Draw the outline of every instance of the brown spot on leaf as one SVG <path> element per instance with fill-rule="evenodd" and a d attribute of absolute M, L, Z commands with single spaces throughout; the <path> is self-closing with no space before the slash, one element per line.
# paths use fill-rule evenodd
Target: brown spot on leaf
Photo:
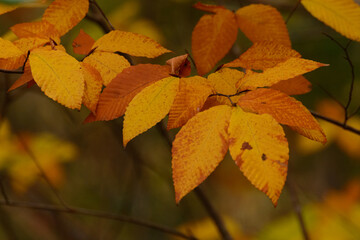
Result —
<path fill-rule="evenodd" d="M 247 150 L 245 149 L 250 150 L 252 149 L 252 146 L 247 142 L 243 142 L 241 150 Z"/>
<path fill-rule="evenodd" d="M 261 102 L 261 104 L 266 104 L 266 102 Z"/>
<path fill-rule="evenodd" d="M 264 162 L 267 158 L 266 154 L 263 153 L 261 157 Z"/>

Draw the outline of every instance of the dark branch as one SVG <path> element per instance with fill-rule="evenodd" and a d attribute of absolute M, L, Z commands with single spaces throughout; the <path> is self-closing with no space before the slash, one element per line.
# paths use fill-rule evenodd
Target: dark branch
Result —
<path fill-rule="evenodd" d="M 296 4 L 292 10 L 291 11 L 285 22 L 285 24 L 287 24 L 295 12 L 299 6 L 301 2 L 301 0 L 298 0 Z"/>
<path fill-rule="evenodd" d="M 160 231 L 165 233 L 186 239 L 196 240 L 196 238 L 187 235 L 183 233 L 173 229 L 160 225 L 123 215 L 118 215 L 102 211 L 95 210 L 75 207 L 70 207 L 66 208 L 54 205 L 37 203 L 30 202 L 14 201 L 7 202 L 3 200 L 0 200 L 0 205 L 8 207 L 26 208 L 29 209 L 46 211 L 56 213 L 63 213 L 77 215 L 83 215 L 93 217 L 113 220 L 123 222 L 130 223 L 136 225 L 145 227 Z"/>
<path fill-rule="evenodd" d="M 0 69 L 0 72 L 4 73 L 15 74 L 22 74 L 25 72 L 22 70 L 12 70 Z"/>
<path fill-rule="evenodd" d="M 324 120 L 340 127 L 344 129 L 345 130 L 352 132 L 358 135 L 360 135 L 360 130 L 347 125 L 347 124 L 342 123 L 337 121 L 324 116 L 320 114 L 313 111 L 310 111 L 313 116 L 320 119 Z"/>

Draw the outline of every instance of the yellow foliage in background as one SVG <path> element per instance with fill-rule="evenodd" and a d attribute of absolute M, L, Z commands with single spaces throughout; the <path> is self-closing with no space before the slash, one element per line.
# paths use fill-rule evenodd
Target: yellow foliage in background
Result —
<path fill-rule="evenodd" d="M 20 140 L 19 136 L 12 133 L 8 121 L 3 120 L 0 126 L 0 171 L 6 172 L 11 179 L 11 184 L 15 191 L 23 194 L 25 191 L 39 180 L 40 172 L 36 165 L 35 161 L 37 161 L 44 171 L 46 175 L 55 186 L 60 186 L 64 180 L 64 175 L 62 163 L 74 160 L 77 154 L 77 148 L 71 143 L 59 139 L 53 135 L 46 133 L 34 135 L 26 134 L 20 136 L 22 140 Z"/>

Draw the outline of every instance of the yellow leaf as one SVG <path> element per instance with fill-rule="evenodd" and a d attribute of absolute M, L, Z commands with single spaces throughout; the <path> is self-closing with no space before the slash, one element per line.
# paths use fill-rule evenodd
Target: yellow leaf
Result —
<path fill-rule="evenodd" d="M 20 38 L 33 37 L 43 37 L 56 38 L 60 35 L 59 34 L 53 25 L 46 21 L 42 20 L 43 21 L 33 22 L 29 22 L 17 24 L 13 26 L 10 28 L 16 36 Z"/>
<path fill-rule="evenodd" d="M 25 55 L 29 51 L 42 46 L 50 42 L 50 39 L 48 38 L 34 37 L 28 37 L 24 38 L 21 38 L 13 42 L 15 46 L 17 46 Z"/>
<path fill-rule="evenodd" d="M 302 76 L 297 77 L 286 80 L 283 80 L 271 86 L 271 89 L 278 90 L 287 94 L 288 95 L 298 95 L 307 93 L 311 91 L 311 87 L 312 85 L 306 78 Z"/>
<path fill-rule="evenodd" d="M 360 8 L 359 4 L 352 0 L 302 0 L 301 2 L 308 11 L 315 17 L 341 34 L 348 38 L 356 41 L 360 41 Z"/>
<path fill-rule="evenodd" d="M 192 50 L 197 70 L 199 75 L 203 75 L 209 72 L 215 65 L 219 61 L 227 54 L 236 40 L 237 36 L 237 32 L 236 21 L 234 13 L 226 9 L 219 9 L 216 14 L 210 15 L 203 15 L 195 27 L 192 34 Z"/>
<path fill-rule="evenodd" d="M 85 58 L 83 62 L 89 64 L 95 68 L 100 74 L 103 80 L 103 83 L 105 86 L 109 84 L 118 74 L 122 72 L 122 70 L 128 67 L 130 67 L 130 63 L 122 56 L 118 54 L 109 52 L 94 51 L 92 54 Z"/>
<path fill-rule="evenodd" d="M 81 69 L 81 65 L 75 58 L 60 50 L 55 50 L 37 49 L 32 51 L 29 57 L 32 75 L 36 83 L 47 96 L 69 108 L 75 109 L 80 109 L 84 90 L 84 80 Z"/>
<path fill-rule="evenodd" d="M 16 69 L 23 66 L 24 63 L 26 58 L 24 57 L 26 56 L 22 55 L 18 57 L 14 57 L 5 59 L 0 59 L 0 67 L 1 69 L 12 70 Z"/>
<path fill-rule="evenodd" d="M 84 91 L 83 104 L 90 110 L 94 113 L 95 113 L 100 94 L 100 93 L 102 89 L 102 80 L 101 76 L 97 70 L 90 65 L 86 63 L 81 63 L 85 86 L 84 84 Z"/>
<path fill-rule="evenodd" d="M 216 93 L 218 93 L 228 95 L 236 94 L 237 92 L 236 84 L 240 79 L 244 77 L 244 73 L 240 71 L 233 69 L 227 68 L 223 68 L 218 71 L 209 75 L 208 78 L 209 83 L 213 88 Z M 224 104 L 231 104 L 227 97 L 220 96 L 216 96 L 217 103 L 218 102 Z M 239 96 L 233 96 L 235 97 L 231 97 L 232 101 L 236 102 Z"/>
<path fill-rule="evenodd" d="M 115 30 L 107 34 L 102 37 L 95 42 L 92 48 L 96 48 L 98 50 L 109 52 L 119 52 L 128 54 L 134 56 L 153 58 L 168 52 L 171 52 L 160 45 L 160 44 L 153 40 L 143 35 L 138 34 L 134 33 Z"/>
<path fill-rule="evenodd" d="M 276 8 L 267 5 L 257 4 L 252 4 L 239 9 L 236 12 L 236 16 L 238 25 L 241 31 L 253 42 L 257 42 L 270 41 L 278 43 L 286 46 L 291 47 L 291 44 L 288 32 L 284 21 L 281 15 Z"/>
<path fill-rule="evenodd" d="M 288 144 L 283 129 L 271 116 L 266 114 L 260 115 L 245 112 L 238 107 L 233 109 L 228 130 L 229 134 L 229 148 L 231 156 L 244 174 L 254 186 L 265 193 L 272 201 L 275 206 L 285 183 L 287 172 L 289 153 Z"/>
<path fill-rule="evenodd" d="M 170 109 L 175 97 L 178 90 L 179 78 L 171 77 L 167 77 L 145 88 L 139 93 L 134 97 L 127 107 L 124 119 L 123 136 L 123 141 L 124 147 L 132 139 L 138 135 L 144 132 L 152 127 L 162 120 L 168 113 Z"/>
<path fill-rule="evenodd" d="M 172 154 L 172 160 L 173 178 L 175 190 L 175 197 L 177 203 L 187 194 L 204 181 L 215 169 L 223 159 L 228 149 L 228 135 L 227 130 L 231 113 L 231 107 L 224 105 L 214 107 L 199 113 L 189 120 L 181 129 L 177 135 L 173 143 Z"/>
<path fill-rule="evenodd" d="M 277 43 L 271 42 L 262 42 L 258 43 L 254 43 L 245 53 L 243 53 L 240 57 L 229 63 L 223 65 L 223 67 L 240 67 L 250 69 L 254 69 L 261 70 L 274 67 L 277 64 L 283 62 L 292 57 L 302 57 L 299 53 L 286 46 Z"/>
<path fill-rule="evenodd" d="M 261 87 L 271 86 L 281 81 L 293 78 L 314 70 L 318 68 L 324 66 L 328 65 L 324 64 L 310 60 L 299 58 L 290 58 L 284 62 L 278 64 L 272 68 L 265 69 L 262 73 L 257 73 L 250 70 L 246 73 L 245 77 L 240 80 L 237 85 L 240 91 L 249 89 L 252 90 Z"/>
<path fill-rule="evenodd" d="M 44 20 L 48 22 L 53 25 L 59 34 L 59 36 L 63 36 L 66 33 L 81 21 L 85 16 L 88 11 L 89 5 L 89 0 L 75 0 L 77 1 L 69 0 L 54 0 L 49 6 L 46 10 L 42 18 Z"/>
<path fill-rule="evenodd" d="M 212 92 L 212 88 L 208 84 L 206 79 L 199 76 L 196 76 L 188 78 L 180 78 L 179 90 L 170 109 L 168 122 L 167 127 L 168 130 L 174 128 L 180 127 L 184 125 L 191 118 L 201 110 L 205 102 L 208 97 Z"/>
<path fill-rule="evenodd" d="M 0 2 L 0 15 L 4 14 L 8 12 L 10 12 L 18 8 L 20 6 L 12 4 L 11 5 L 5 4 L 1 4 Z"/>
<path fill-rule="evenodd" d="M 263 88 L 248 92 L 240 98 L 237 104 L 245 110 L 255 112 L 261 114 L 269 114 L 277 121 L 282 124 L 288 125 L 306 137 L 326 144 L 326 138 L 324 133 L 319 124 L 309 111 L 298 101 L 282 92 L 276 90 Z"/>
<path fill-rule="evenodd" d="M 11 41 L 5 40 L 1 38 L 0 39 L 0 58 L 4 59 L 11 58 L 15 58 L 20 56 L 23 55 L 23 52 L 15 45 Z"/>

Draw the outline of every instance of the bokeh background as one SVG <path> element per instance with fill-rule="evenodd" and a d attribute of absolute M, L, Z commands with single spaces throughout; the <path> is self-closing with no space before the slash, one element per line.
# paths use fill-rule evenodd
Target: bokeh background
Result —
<path fill-rule="evenodd" d="M 81 124 L 90 111 L 84 107 L 79 111 L 69 110 L 45 96 L 37 86 L 21 88 L 7 94 L 7 89 L 19 76 L 0 73 L 0 104 L 1 112 L 0 137 L 0 181 L 8 196 L 12 200 L 60 204 L 58 199 L 42 176 L 31 155 L 35 157 L 65 202 L 72 206 L 102 210 L 116 214 L 124 214 L 140 219 L 191 232 L 201 239 L 220 239 L 213 224 L 195 194 L 191 193 L 183 199 L 179 205 L 175 204 L 171 175 L 171 156 L 167 142 L 162 137 L 157 128 L 153 128 L 133 140 L 129 145 L 129 151 L 125 152 L 122 146 L 122 118 L 107 122 Z M 235 239 L 245 239 L 292 240 L 303 239 L 294 208 L 301 206 L 307 229 L 312 239 L 360 239 L 360 137 L 325 122 L 320 121 L 329 138 L 326 146 L 307 140 L 285 128 L 290 150 L 288 180 L 275 209 L 267 197 L 248 183 L 229 155 L 201 186 L 213 205 L 224 218 Z M 306 75 L 313 85 L 311 93 L 296 97 L 308 107 L 334 119 L 343 120 L 342 109 L 329 95 L 343 103 L 347 102 L 351 79 L 350 66 L 344 58 L 345 52 L 323 34 L 327 33 L 345 46 L 349 40 L 317 20 L 300 5 L 287 24 L 294 49 L 301 53 L 304 58 L 331 64 Z M 144 34 L 156 40 L 174 53 L 151 60 L 139 58 L 134 59 L 135 63 L 148 62 L 162 64 L 168 59 L 191 50 L 191 33 L 198 20 L 204 13 L 191 7 L 197 1 L 187 0 L 97 0 L 116 29 Z M 164 233 L 131 224 L 103 219 L 0 206 L 0 239 L 58 240 L 62 239 L 178 239 Z M 14 39 L 8 28 L 15 24 L 35 20 L 43 14 L 45 5 L 34 8 L 21 8 L 0 16 L 0 34 L 3 38 Z M 232 10 L 254 3 L 269 4 L 277 8 L 286 20 L 298 0 L 240 0 L 236 1 L 218 0 L 201 2 L 223 5 Z M 62 43 L 70 54 L 81 60 L 81 56 L 73 53 L 71 43 L 82 28 L 96 40 L 104 34 L 101 28 L 85 18 L 81 23 L 62 38 Z M 355 111 L 360 105 L 360 43 L 352 42 L 348 50 L 355 69 L 355 87 L 350 112 Z M 233 60 L 251 45 L 250 41 L 240 32 L 236 45 L 220 64 Z M 360 116 L 358 112 L 348 123 L 360 130 Z M 19 134 L 30 149 L 25 149 L 19 142 Z M 0 1 L 1 5 L 15 1 Z M 178 130 L 171 130 L 170 135 L 175 135 Z"/>

